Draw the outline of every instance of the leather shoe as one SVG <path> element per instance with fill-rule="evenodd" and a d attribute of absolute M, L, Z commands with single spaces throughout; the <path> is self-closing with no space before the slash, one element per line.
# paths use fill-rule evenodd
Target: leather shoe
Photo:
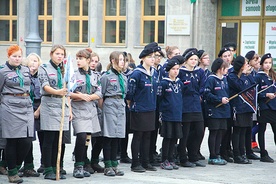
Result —
<path fill-rule="evenodd" d="M 206 164 L 203 163 L 199 161 L 195 161 L 197 162 L 190 162 L 192 163 L 199 167 L 206 167 Z"/>
<path fill-rule="evenodd" d="M 267 155 L 264 156 L 260 158 L 260 161 L 263 162 L 273 163 L 274 161 L 272 158 Z"/>
<path fill-rule="evenodd" d="M 47 173 L 49 174 L 45 174 L 44 179 L 55 180 L 56 180 L 56 174 L 52 173 Z"/>
<path fill-rule="evenodd" d="M 150 164 L 145 165 L 147 166 L 142 166 L 148 171 L 157 171 L 157 169 L 153 166 Z"/>
<path fill-rule="evenodd" d="M 121 156 L 120 163 L 132 163 L 132 161 L 128 156 L 123 158 Z"/>
<path fill-rule="evenodd" d="M 184 162 L 180 162 L 180 166 L 185 167 L 192 167 L 192 168 L 196 166 L 195 164 L 188 161 Z"/>
<path fill-rule="evenodd" d="M 260 157 L 253 153 L 246 155 L 248 159 L 256 160 L 260 160 Z"/>
<path fill-rule="evenodd" d="M 140 165 L 139 166 L 131 167 L 131 171 L 136 172 L 146 172 L 146 169 L 144 168 Z"/>
<path fill-rule="evenodd" d="M 234 159 L 234 163 L 241 164 L 247 164 L 247 161 L 245 160 L 240 156 L 235 156 Z"/>

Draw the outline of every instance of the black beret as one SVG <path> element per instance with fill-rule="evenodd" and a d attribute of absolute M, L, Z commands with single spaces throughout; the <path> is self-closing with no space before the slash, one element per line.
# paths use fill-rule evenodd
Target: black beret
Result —
<path fill-rule="evenodd" d="M 199 59 L 201 58 L 205 51 L 203 50 L 198 50 L 197 55 Z"/>
<path fill-rule="evenodd" d="M 187 61 L 191 56 L 196 55 L 197 57 L 197 52 L 192 50 L 193 51 L 188 52 L 184 57 L 185 61 Z"/>
<path fill-rule="evenodd" d="M 175 60 L 181 65 L 184 63 L 185 59 L 184 57 L 180 55 L 177 55 L 172 58 L 171 57 L 171 61 L 173 58 Z"/>
<path fill-rule="evenodd" d="M 237 46 L 236 43 L 233 42 L 229 42 L 227 43 L 222 47 L 230 47 L 234 48 L 235 51 Z"/>
<path fill-rule="evenodd" d="M 219 51 L 218 57 L 221 57 L 222 56 L 224 52 L 229 51 L 230 51 L 229 47 L 223 47 L 222 49 L 221 47 L 220 53 Z"/>
<path fill-rule="evenodd" d="M 242 56 L 237 56 L 234 61 L 233 68 L 235 72 L 239 72 L 242 67 L 245 63 L 245 58 Z"/>
<path fill-rule="evenodd" d="M 256 53 L 256 52 L 252 50 L 248 52 L 247 53 L 245 56 L 245 58 L 249 60 L 249 61 L 252 60 L 252 59 Z"/>
<path fill-rule="evenodd" d="M 174 56 L 173 58 L 167 61 L 166 69 L 165 69 L 167 72 L 176 65 L 179 65 L 178 58 L 177 60 Z"/>
<path fill-rule="evenodd" d="M 263 55 L 260 62 L 260 65 L 262 65 L 265 60 L 269 58 L 273 58 L 272 57 L 270 53 L 267 53 Z"/>
<path fill-rule="evenodd" d="M 152 42 L 150 43 L 144 47 L 144 50 L 140 53 L 139 57 L 140 59 L 157 51 L 161 51 L 161 46 L 160 48 L 156 42 Z"/>
<path fill-rule="evenodd" d="M 182 55 L 184 58 L 186 54 L 191 51 L 197 52 L 198 50 L 195 48 L 190 48 L 186 49 Z"/>
<path fill-rule="evenodd" d="M 212 72 L 215 72 L 213 73 L 217 72 L 218 68 L 219 70 L 224 61 L 220 58 L 216 58 L 213 62 L 211 68 Z"/>

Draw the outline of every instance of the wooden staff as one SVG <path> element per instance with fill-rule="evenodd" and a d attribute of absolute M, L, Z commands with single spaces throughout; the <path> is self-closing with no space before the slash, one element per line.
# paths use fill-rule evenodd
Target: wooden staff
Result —
<path fill-rule="evenodd" d="M 60 178 L 60 164 L 61 150 L 62 142 L 63 130 L 64 120 L 65 104 L 65 98 L 66 98 L 65 94 L 62 98 L 62 112 L 61 117 L 60 128 L 59 133 L 58 150 L 57 158 L 56 169 L 56 180 L 59 180 Z M 66 87 L 66 82 L 64 82 L 63 87 L 64 90 Z"/>
<path fill-rule="evenodd" d="M 253 87 L 254 87 L 258 84 L 253 84 L 253 85 L 245 89 L 234 95 L 227 99 L 229 100 L 229 101 L 235 98 L 246 91 L 252 88 Z M 216 108 L 220 107 L 220 106 L 224 104 L 222 103 L 221 103 L 217 105 Z"/>

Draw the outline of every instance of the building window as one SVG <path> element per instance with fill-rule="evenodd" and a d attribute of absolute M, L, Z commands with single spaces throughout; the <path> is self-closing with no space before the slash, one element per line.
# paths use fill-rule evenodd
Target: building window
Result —
<path fill-rule="evenodd" d="M 125 45 L 126 35 L 126 0 L 104 0 L 104 13 L 103 20 L 104 18 L 103 30 L 104 28 L 103 35 L 103 43 L 108 44 L 114 44 Z"/>
<path fill-rule="evenodd" d="M 88 0 L 68 0 L 67 3 L 67 43 L 74 44 L 81 44 L 88 43 Z"/>
<path fill-rule="evenodd" d="M 0 42 L 16 42 L 17 40 L 17 0 L 7 0 L 3 1 L 0 1 Z"/>
<path fill-rule="evenodd" d="M 141 38 L 141 44 L 146 44 L 154 41 L 160 43 L 160 44 L 164 44 L 165 23 L 165 0 L 143 0 L 142 3 L 141 30 L 142 28 L 141 33 L 142 33 Z"/>
<path fill-rule="evenodd" d="M 41 40 L 42 38 L 43 43 L 51 43 L 52 41 L 52 0 L 40 0 L 39 3 L 39 17 L 38 15 L 39 23 L 39 33 Z"/>

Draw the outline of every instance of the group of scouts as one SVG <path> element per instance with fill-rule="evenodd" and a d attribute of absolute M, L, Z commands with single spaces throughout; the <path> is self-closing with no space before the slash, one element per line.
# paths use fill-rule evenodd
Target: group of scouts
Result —
<path fill-rule="evenodd" d="M 96 71 L 99 56 L 90 49 L 82 49 L 77 52 L 75 58 L 78 68 L 69 80 L 75 84 L 67 89 L 65 80 L 66 76 L 65 68 L 66 50 L 63 45 L 54 45 L 50 52 L 50 61 L 44 65 L 37 54 L 31 53 L 22 65 L 23 50 L 17 45 L 12 45 L 7 50 L 8 60 L 0 69 L 1 117 L 0 146 L 1 152 L 0 173 L 7 174 L 10 183 L 19 183 L 23 182 L 22 176 L 39 176 L 42 171 L 45 179 L 56 180 L 56 172 L 60 172 L 60 179 L 65 179 L 66 172 L 63 168 L 63 159 L 65 148 L 65 143 L 70 141 L 66 134 L 72 125 L 76 141 L 74 151 L 75 159 L 73 176 L 77 178 L 89 177 L 93 173 L 90 169 L 103 173 L 107 176 L 121 176 L 125 173 L 119 169 L 117 160 L 118 146 L 124 147 L 121 140 L 126 139 L 129 132 L 134 132 L 131 144 L 131 170 L 135 172 L 156 171 L 156 167 L 152 164 L 156 150 L 156 142 L 158 131 L 163 138 L 160 167 L 169 171 L 180 167 L 205 167 L 200 150 L 206 126 L 209 130 L 208 146 L 210 154 L 207 164 L 218 165 L 225 165 L 229 162 L 244 164 L 251 164 L 250 159 L 259 159 L 264 162 L 275 162 L 269 155 L 265 148 L 265 132 L 267 123 L 271 124 L 275 136 L 276 134 L 276 88 L 274 84 L 276 75 L 273 69 L 272 56 L 268 53 L 261 57 L 254 51 L 248 52 L 245 57 L 234 55 L 237 46 L 230 44 L 223 47 L 209 69 L 210 61 L 209 54 L 204 51 L 193 48 L 187 48 L 182 56 L 177 46 L 166 46 L 166 53 L 167 59 L 163 65 L 159 63 L 165 55 L 155 41 L 145 46 L 139 56 L 140 64 L 134 69 L 130 71 L 127 66 L 127 53 L 113 51 L 108 58 L 110 62 L 104 75 Z M 258 105 L 258 113 L 241 98 L 237 94 L 247 89 L 251 91 L 256 87 Z M 36 132 L 39 140 L 41 155 L 41 165 L 38 171 L 34 171 L 32 142 L 35 138 Z M 260 157 L 254 154 L 251 148 L 251 137 L 253 122 L 258 124 L 258 140 L 260 148 Z M 62 144 L 60 170 L 56 169 L 61 122 L 64 134 Z M 87 146 L 92 143 L 91 161 L 87 164 Z M 99 154 L 103 149 L 104 168 L 99 165 Z"/>

